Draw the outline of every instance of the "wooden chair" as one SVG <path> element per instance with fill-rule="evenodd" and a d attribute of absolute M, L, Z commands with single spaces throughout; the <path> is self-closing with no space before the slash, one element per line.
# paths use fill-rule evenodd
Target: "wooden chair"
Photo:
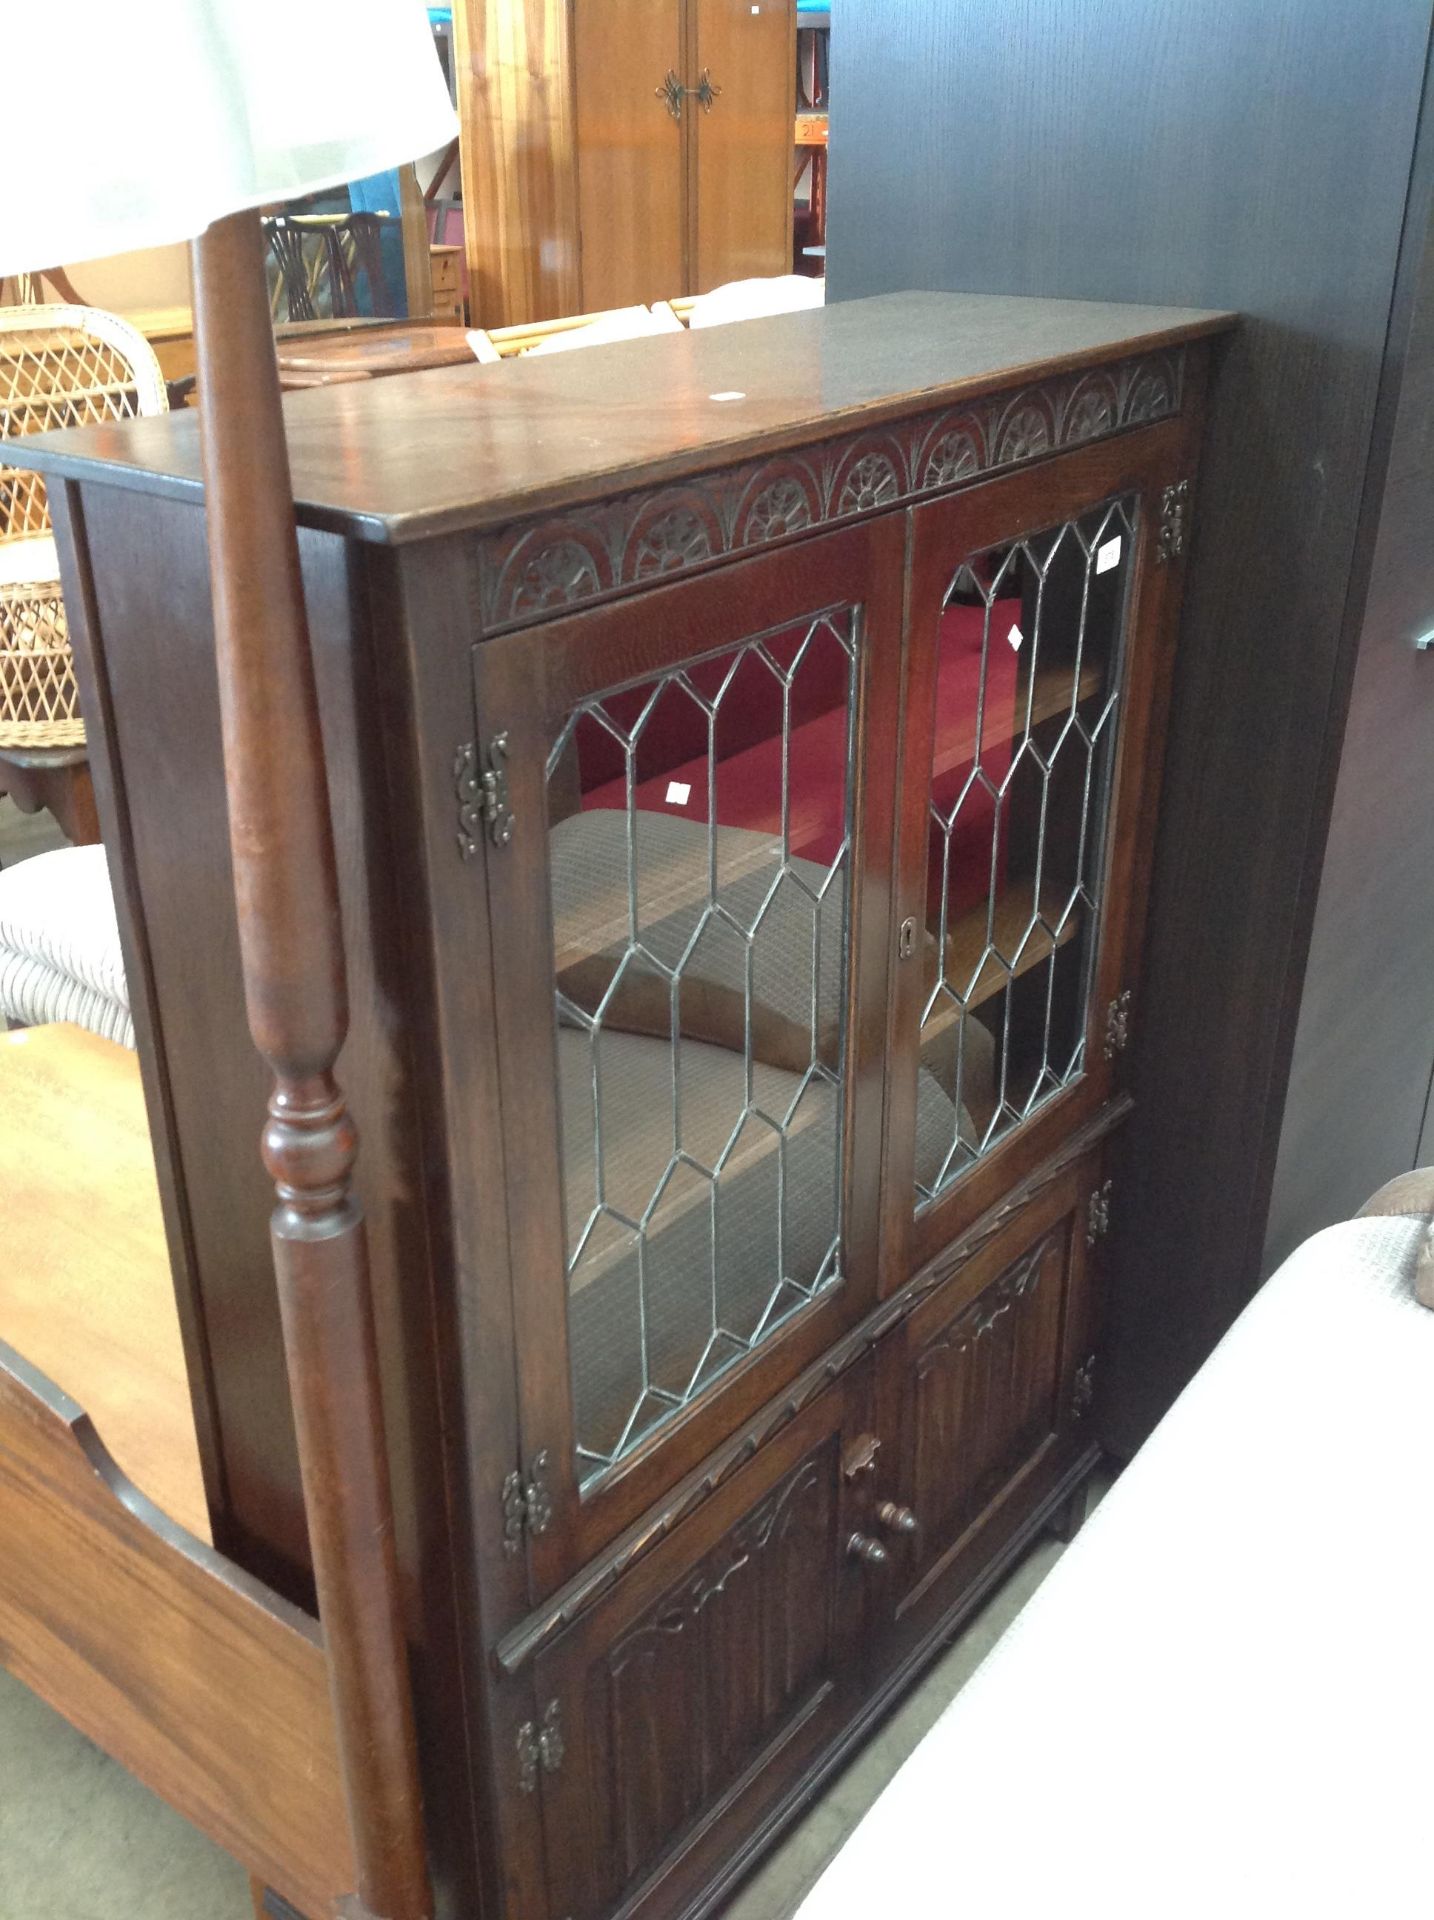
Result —
<path fill-rule="evenodd" d="M 40 477 L 11 462 L 0 462 L 0 793 L 8 792 L 24 812 L 48 806 L 70 838 L 89 843 L 99 836 L 84 747 L 85 740 L 44 484 Z M 164 379 L 152 348 L 130 323 L 98 310 L 66 304 L 0 308 L 0 440 L 9 441 L 52 428 L 161 412 L 169 406 Z"/>
<path fill-rule="evenodd" d="M 372 315 L 394 316 L 396 308 L 381 261 L 381 227 L 385 215 L 362 211 L 343 214 L 276 215 L 265 217 L 264 226 L 272 258 L 278 269 L 278 282 L 270 294 L 277 317 L 282 312 L 289 321 L 310 321 L 323 317 L 345 318 L 359 315 L 359 277 L 366 279 Z"/>

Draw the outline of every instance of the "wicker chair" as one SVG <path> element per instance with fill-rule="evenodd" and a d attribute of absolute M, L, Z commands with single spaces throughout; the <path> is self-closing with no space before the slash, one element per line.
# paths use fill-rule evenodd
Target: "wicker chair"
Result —
<path fill-rule="evenodd" d="M 81 747 L 84 735 L 44 485 L 39 476 L 0 460 L 0 753 L 16 749 L 28 759 L 39 751 Z M 139 332 L 118 317 L 78 305 L 0 308 L 0 443 L 51 428 L 167 411 L 164 377 L 152 350 Z"/>

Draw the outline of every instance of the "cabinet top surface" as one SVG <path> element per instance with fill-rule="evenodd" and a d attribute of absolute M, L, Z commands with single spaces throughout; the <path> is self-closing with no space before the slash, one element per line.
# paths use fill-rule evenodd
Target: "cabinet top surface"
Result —
<path fill-rule="evenodd" d="M 1000 296 L 907 292 L 837 304 L 816 310 L 491 365 L 460 366 L 291 393 L 283 405 L 300 524 L 392 542 L 501 523 L 1022 384 L 1035 377 L 1090 366 L 1223 331 L 1234 316 L 1198 310 Z M 26 462 L 48 473 L 197 497 L 201 489 L 198 414 L 188 411 L 27 438 Z"/>

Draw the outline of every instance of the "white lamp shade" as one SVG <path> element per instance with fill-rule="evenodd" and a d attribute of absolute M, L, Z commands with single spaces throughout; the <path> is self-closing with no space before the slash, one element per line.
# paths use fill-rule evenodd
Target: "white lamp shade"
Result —
<path fill-rule="evenodd" d="M 458 131 L 421 0 L 69 0 L 60 8 L 40 0 L 0 0 L 0 75 L 4 75 L 4 161 L 0 168 L 0 276 L 187 239 L 226 214 L 332 187 L 412 160 L 445 145 Z"/>

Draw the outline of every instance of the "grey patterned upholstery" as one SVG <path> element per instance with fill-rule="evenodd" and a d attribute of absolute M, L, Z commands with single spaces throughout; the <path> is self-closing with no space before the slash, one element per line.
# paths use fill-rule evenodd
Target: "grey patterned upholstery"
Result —
<path fill-rule="evenodd" d="M 26 1026 L 65 1020 L 132 1049 L 135 1043 L 113 897 L 102 846 L 66 847 L 24 861 L 0 872 L 0 1016 Z"/>

